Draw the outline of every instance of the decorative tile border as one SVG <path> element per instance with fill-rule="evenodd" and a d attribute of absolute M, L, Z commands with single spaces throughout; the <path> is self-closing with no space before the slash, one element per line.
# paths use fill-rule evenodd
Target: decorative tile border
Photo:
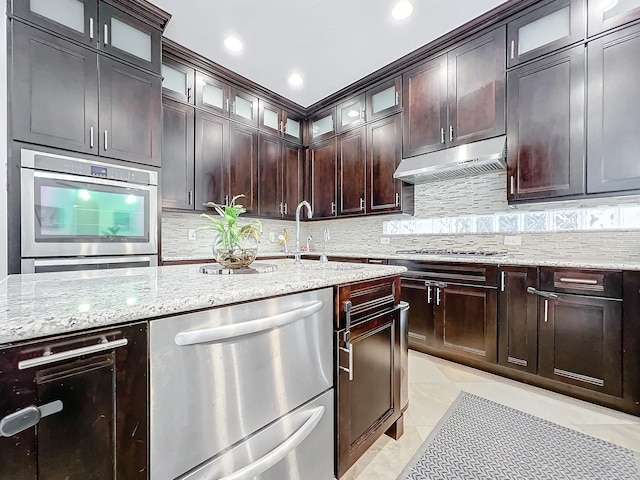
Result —
<path fill-rule="evenodd" d="M 419 218 L 387 221 L 383 221 L 383 235 L 408 235 L 419 234 L 440 235 L 463 234 L 521 233 L 584 231 L 611 230 L 640 230 L 640 205 L 625 205 L 616 207 L 604 206 L 600 207 L 568 209 L 536 212 L 503 212 L 490 215 L 426 218 Z"/>

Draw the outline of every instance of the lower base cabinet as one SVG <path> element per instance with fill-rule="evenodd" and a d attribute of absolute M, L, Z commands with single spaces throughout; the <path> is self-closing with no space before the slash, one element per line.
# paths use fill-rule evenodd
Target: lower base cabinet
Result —
<path fill-rule="evenodd" d="M 94 479 L 142 480 L 148 478 L 147 457 L 147 350 L 146 322 L 131 326 L 35 342 L 0 351 L 0 373 L 13 381 L 0 381 L 0 478 L 13 480 Z"/>
<path fill-rule="evenodd" d="M 401 417 L 400 390 L 401 369 L 400 344 L 399 277 L 340 286 L 337 290 L 338 327 L 335 333 L 336 357 L 335 385 L 336 389 L 336 477 L 341 477 L 380 436 L 391 429 L 399 437 L 403 428 L 393 428 Z"/>

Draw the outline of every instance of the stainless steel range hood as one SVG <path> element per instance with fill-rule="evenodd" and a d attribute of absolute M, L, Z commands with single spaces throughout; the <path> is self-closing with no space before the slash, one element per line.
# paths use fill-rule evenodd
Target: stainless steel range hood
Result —
<path fill-rule="evenodd" d="M 413 184 L 417 184 L 446 179 L 477 175 L 504 170 L 506 166 L 506 135 L 489 139 L 412 157 L 403 159 L 394 174 L 394 178 Z"/>

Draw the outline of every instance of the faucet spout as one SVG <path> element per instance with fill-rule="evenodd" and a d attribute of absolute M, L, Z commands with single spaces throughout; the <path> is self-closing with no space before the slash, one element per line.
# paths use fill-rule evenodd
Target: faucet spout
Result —
<path fill-rule="evenodd" d="M 306 207 L 308 216 L 308 218 L 312 218 L 313 215 L 311 206 L 308 201 L 304 200 L 297 205 L 295 217 L 296 221 L 296 236 L 295 253 L 294 251 L 295 259 L 295 264 L 300 264 L 301 249 L 300 242 L 300 213 L 303 207 Z"/>

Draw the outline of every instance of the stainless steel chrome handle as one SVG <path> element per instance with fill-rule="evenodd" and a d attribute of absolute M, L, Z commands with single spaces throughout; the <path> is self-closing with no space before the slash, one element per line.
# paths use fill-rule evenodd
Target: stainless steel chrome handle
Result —
<path fill-rule="evenodd" d="M 288 209 L 287 203 L 284 203 L 284 215 L 287 215 L 287 207 Z"/>
<path fill-rule="evenodd" d="M 365 210 L 365 203 L 363 198 L 360 198 L 360 210 L 363 211 Z"/>
<path fill-rule="evenodd" d="M 191 97 L 192 86 L 188 85 L 187 88 L 187 100 L 190 101 Z"/>
<path fill-rule="evenodd" d="M 510 194 L 513 195 L 514 195 L 515 189 L 515 182 L 514 177 L 512 174 L 510 177 Z"/>
<path fill-rule="evenodd" d="M 104 34 L 103 41 L 104 45 L 108 45 L 109 44 L 109 40 L 108 36 L 109 36 L 108 28 L 108 24 L 105 23 L 104 26 Z"/>
<path fill-rule="evenodd" d="M 100 352 L 128 345 L 128 339 L 125 338 L 111 341 L 104 341 L 96 345 L 88 346 L 70 350 L 53 354 L 49 354 L 45 353 L 43 356 L 25 360 L 18 362 L 18 369 L 22 370 L 45 365 L 86 355 Z"/>
<path fill-rule="evenodd" d="M 233 101 L 231 103 L 231 113 L 236 114 L 236 110 L 235 105 L 236 107 L 236 103 L 237 102 Z"/>
<path fill-rule="evenodd" d="M 510 54 L 510 58 L 513 59 L 515 58 L 515 40 L 513 40 L 511 41 Z"/>
<path fill-rule="evenodd" d="M 351 315 L 352 303 L 349 299 L 343 303 L 345 315 L 346 317 L 345 322 L 345 331 L 343 337 L 346 344 L 350 344 Z"/>
<path fill-rule="evenodd" d="M 598 281 L 593 279 L 589 279 L 569 278 L 562 277 L 558 280 L 563 283 L 574 283 L 584 285 L 597 285 Z"/>
<path fill-rule="evenodd" d="M 220 478 L 220 480 L 246 480 L 254 478 L 258 476 L 269 469 L 284 458 L 305 440 L 318 424 L 322 418 L 325 412 L 325 406 L 320 406 L 310 410 L 310 417 L 305 422 L 297 431 L 271 451 L 254 462 L 229 475 Z"/>
<path fill-rule="evenodd" d="M 452 125 L 450 125 L 449 128 L 449 141 L 452 142 L 454 141 L 454 129 Z"/>
<path fill-rule="evenodd" d="M 90 40 L 93 40 L 94 38 L 94 21 L 93 17 L 90 17 L 89 22 L 89 34 Z"/>
<path fill-rule="evenodd" d="M 227 112 L 230 112 L 229 99 L 226 99 L 226 108 Z"/>
<path fill-rule="evenodd" d="M 349 374 L 349 380 L 352 381 L 354 377 L 353 362 L 353 344 L 349 343 L 345 343 L 345 347 L 340 347 L 340 350 L 345 352 L 349 355 L 348 359 L 349 367 L 344 367 L 339 364 L 339 369 Z"/>
<path fill-rule="evenodd" d="M 445 136 L 445 132 L 444 128 L 441 128 L 441 143 L 444 144 L 446 143 Z"/>
<path fill-rule="evenodd" d="M 280 131 L 283 135 L 284 133 L 284 123 L 282 120 L 280 123 Z"/>
<path fill-rule="evenodd" d="M 542 297 L 545 298 L 553 300 L 558 300 L 559 298 L 560 297 L 556 294 L 548 292 L 541 291 L 536 289 L 532 287 L 528 287 L 527 289 L 527 293 L 534 294 Z"/>
<path fill-rule="evenodd" d="M 94 146 L 94 126 L 90 127 L 90 148 L 93 148 Z"/>
<path fill-rule="evenodd" d="M 190 205 L 190 207 L 193 203 L 193 193 L 194 192 L 190 191 L 188 193 L 188 205 Z"/>
<path fill-rule="evenodd" d="M 331 204 L 331 214 L 336 214 L 336 206 L 335 202 L 332 201 Z"/>
<path fill-rule="evenodd" d="M 436 287 L 436 305 L 439 306 L 441 302 L 441 299 L 440 295 L 441 289 L 440 287 Z"/>
<path fill-rule="evenodd" d="M 427 292 L 427 303 L 430 304 L 432 303 L 432 294 L 431 285 L 426 284 Z"/>
<path fill-rule="evenodd" d="M 505 291 L 506 278 L 506 274 L 505 271 L 502 271 L 501 274 L 501 291 Z"/>
<path fill-rule="evenodd" d="M 104 150 L 106 151 L 108 148 L 108 130 L 105 130 L 104 133 Z"/>
<path fill-rule="evenodd" d="M 60 412 L 63 408 L 63 404 L 61 400 L 57 400 L 38 407 L 33 405 L 22 409 L 8 415 L 0 419 L 0 435 L 4 437 L 11 437 L 21 432 L 38 424 L 41 418 Z"/>
<path fill-rule="evenodd" d="M 227 207 L 229 204 L 229 195 L 225 195 L 224 198 L 224 203 Z"/>
<path fill-rule="evenodd" d="M 397 90 L 395 93 L 395 105 L 398 106 L 399 104 L 399 93 Z"/>
<path fill-rule="evenodd" d="M 187 346 L 205 343 L 221 342 L 238 337 L 248 335 L 252 335 L 284 326 L 310 316 L 319 311 L 323 308 L 325 302 L 315 301 L 304 306 L 282 313 L 245 322 L 217 327 L 179 332 L 175 337 L 175 344 L 181 346 Z"/>
<path fill-rule="evenodd" d="M 384 264 L 384 260 L 376 259 L 368 259 L 368 263 L 373 264 Z"/>
<path fill-rule="evenodd" d="M 284 211 L 283 203 L 279 203 L 278 208 L 278 213 L 282 215 Z"/>
<path fill-rule="evenodd" d="M 544 322 L 547 323 L 548 321 L 548 317 L 549 301 L 550 300 L 546 299 L 544 301 Z"/>
<path fill-rule="evenodd" d="M 400 195 L 401 194 L 397 193 L 395 195 L 395 204 L 398 208 L 400 205 Z"/>
<path fill-rule="evenodd" d="M 365 118 L 365 110 L 363 107 L 360 112 L 360 119 L 364 120 Z"/>

